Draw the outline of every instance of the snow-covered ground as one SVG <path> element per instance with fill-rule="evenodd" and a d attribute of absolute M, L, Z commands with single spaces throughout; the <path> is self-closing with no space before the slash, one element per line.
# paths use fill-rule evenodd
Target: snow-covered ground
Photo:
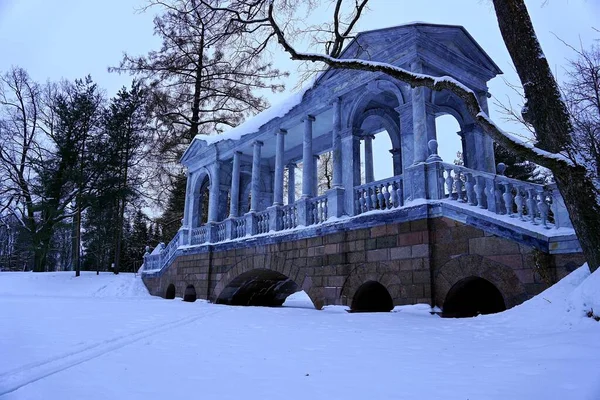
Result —
<path fill-rule="evenodd" d="M 595 307 L 600 311 L 600 273 L 590 274 L 584 266 L 540 296 L 505 313 L 469 319 L 444 319 L 430 315 L 422 305 L 400 308 L 385 314 L 348 314 L 340 307 L 329 307 L 322 311 L 310 310 L 302 293 L 292 296 L 283 308 L 233 307 L 150 297 L 139 278 L 127 273 L 119 275 L 86 273 L 75 279 L 71 273 L 0 273 L 0 400 L 9 399 L 273 399 L 463 399 L 600 399 L 600 323 L 584 316 L 584 310 Z"/>

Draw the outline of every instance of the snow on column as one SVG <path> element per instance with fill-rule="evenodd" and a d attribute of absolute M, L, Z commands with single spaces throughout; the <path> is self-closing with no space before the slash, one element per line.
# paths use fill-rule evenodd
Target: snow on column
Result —
<path fill-rule="evenodd" d="M 261 148 L 264 142 L 256 141 L 253 144 L 253 154 L 252 169 L 251 192 L 251 205 L 250 212 L 254 212 L 258 211 L 259 198 L 260 182 L 260 174 L 261 152 Z"/>
<path fill-rule="evenodd" d="M 295 201 L 295 170 L 297 166 L 295 163 L 291 163 L 287 165 L 288 171 L 288 204 L 293 204 Z"/>
<path fill-rule="evenodd" d="M 334 108 L 333 117 L 332 143 L 333 145 L 332 153 L 333 157 L 333 187 L 338 188 L 342 187 L 342 173 L 341 140 L 341 99 L 337 98 L 333 103 Z"/>
<path fill-rule="evenodd" d="M 208 222 L 218 222 L 218 218 L 220 190 L 220 163 L 218 158 L 213 165 L 209 193 Z"/>
<path fill-rule="evenodd" d="M 233 155 L 233 164 L 232 177 L 230 199 L 230 213 L 229 217 L 237 217 L 239 214 L 239 191 L 240 169 L 240 157 L 241 153 L 236 151 Z"/>
<path fill-rule="evenodd" d="M 303 169 L 302 192 L 302 198 L 308 198 L 314 195 L 312 192 L 314 187 L 313 181 L 313 152 L 312 148 L 313 124 L 315 117 L 308 115 L 304 120 L 303 154 Z"/>
<path fill-rule="evenodd" d="M 283 205 L 283 194 L 284 172 L 284 158 L 285 136 L 287 131 L 281 128 L 276 134 L 276 146 L 275 165 L 274 200 L 273 205 Z"/>
<path fill-rule="evenodd" d="M 372 141 L 375 137 L 372 135 L 368 135 L 364 137 L 365 147 L 365 183 L 370 183 L 374 181 L 373 153 Z"/>

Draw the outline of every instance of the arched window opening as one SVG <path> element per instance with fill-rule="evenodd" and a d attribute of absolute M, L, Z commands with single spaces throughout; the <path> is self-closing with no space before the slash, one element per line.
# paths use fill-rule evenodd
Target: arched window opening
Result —
<path fill-rule="evenodd" d="M 195 302 L 197 298 L 196 293 L 195 287 L 192 285 L 188 285 L 185 290 L 184 294 L 183 301 L 188 302 Z"/>
<path fill-rule="evenodd" d="M 165 295 L 165 299 L 174 299 L 175 297 L 175 288 L 174 284 L 169 284 L 166 291 Z"/>
<path fill-rule="evenodd" d="M 444 302 L 442 317 L 459 318 L 474 317 L 478 315 L 497 313 L 506 310 L 504 299 L 500 291 L 491 283 L 483 278 L 475 277 L 470 277 L 457 282 L 449 291 Z"/>
<path fill-rule="evenodd" d="M 458 133 L 462 130 L 457 120 L 451 114 L 445 114 L 437 117 L 435 121 L 438 145 L 438 153 L 444 162 L 451 164 L 461 165 L 465 165 L 465 151 L 463 141 Z"/>
<path fill-rule="evenodd" d="M 352 312 L 390 312 L 393 308 L 393 301 L 387 289 L 380 283 L 376 281 L 368 281 L 360 286 L 357 290 L 352 300 L 351 309 Z"/>

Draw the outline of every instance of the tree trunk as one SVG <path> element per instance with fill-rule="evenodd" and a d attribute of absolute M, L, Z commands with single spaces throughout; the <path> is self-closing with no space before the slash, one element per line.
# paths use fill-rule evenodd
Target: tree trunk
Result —
<path fill-rule="evenodd" d="M 527 103 L 527 119 L 535 129 L 539 147 L 554 153 L 571 150 L 573 130 L 565 103 L 561 99 L 560 91 L 538 41 L 527 9 L 523 0 L 493 0 L 500 30 L 523 86 Z M 566 167 L 552 170 L 558 187 L 563 197 L 584 254 L 591 271 L 595 271 L 600 264 L 600 206 L 598 202 L 598 193 L 593 181 L 583 166 Z"/>

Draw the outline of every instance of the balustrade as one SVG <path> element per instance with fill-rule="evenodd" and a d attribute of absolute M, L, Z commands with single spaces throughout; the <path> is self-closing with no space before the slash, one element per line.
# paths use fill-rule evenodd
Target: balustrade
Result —
<path fill-rule="evenodd" d="M 525 182 L 499 175 L 473 170 L 464 167 L 443 163 L 443 176 L 440 178 L 444 185 L 448 199 L 479 207 L 499 214 L 517 218 L 535 225 L 541 225 L 546 228 L 555 227 L 570 227 L 570 221 L 556 221 L 555 215 L 561 212 L 565 213 L 564 204 L 555 186 L 546 186 L 529 182 Z"/>
<path fill-rule="evenodd" d="M 314 197 L 309 200 L 309 205 L 308 209 L 309 215 L 309 224 L 319 224 L 325 222 L 328 218 L 328 200 L 326 194 L 321 196 Z"/>
<path fill-rule="evenodd" d="M 246 218 L 244 217 L 240 217 L 238 218 L 233 218 L 232 221 L 232 239 L 234 239 L 241 238 L 246 236 Z"/>
<path fill-rule="evenodd" d="M 281 208 L 281 219 L 282 217 L 281 225 L 283 230 L 292 229 L 297 227 L 297 208 L 295 204 L 290 204 Z"/>
<path fill-rule="evenodd" d="M 194 245 L 200 244 L 204 243 L 208 241 L 207 232 L 207 226 L 202 226 L 197 228 L 193 228 L 191 231 L 191 244 Z"/>
<path fill-rule="evenodd" d="M 403 183 L 402 176 L 397 176 L 378 181 L 355 187 L 356 215 L 373 210 L 386 210 L 401 207 L 403 204 Z"/>
<path fill-rule="evenodd" d="M 255 217 L 257 222 L 257 234 L 263 234 L 269 232 L 269 216 L 268 211 L 264 211 L 256 213 Z"/>

